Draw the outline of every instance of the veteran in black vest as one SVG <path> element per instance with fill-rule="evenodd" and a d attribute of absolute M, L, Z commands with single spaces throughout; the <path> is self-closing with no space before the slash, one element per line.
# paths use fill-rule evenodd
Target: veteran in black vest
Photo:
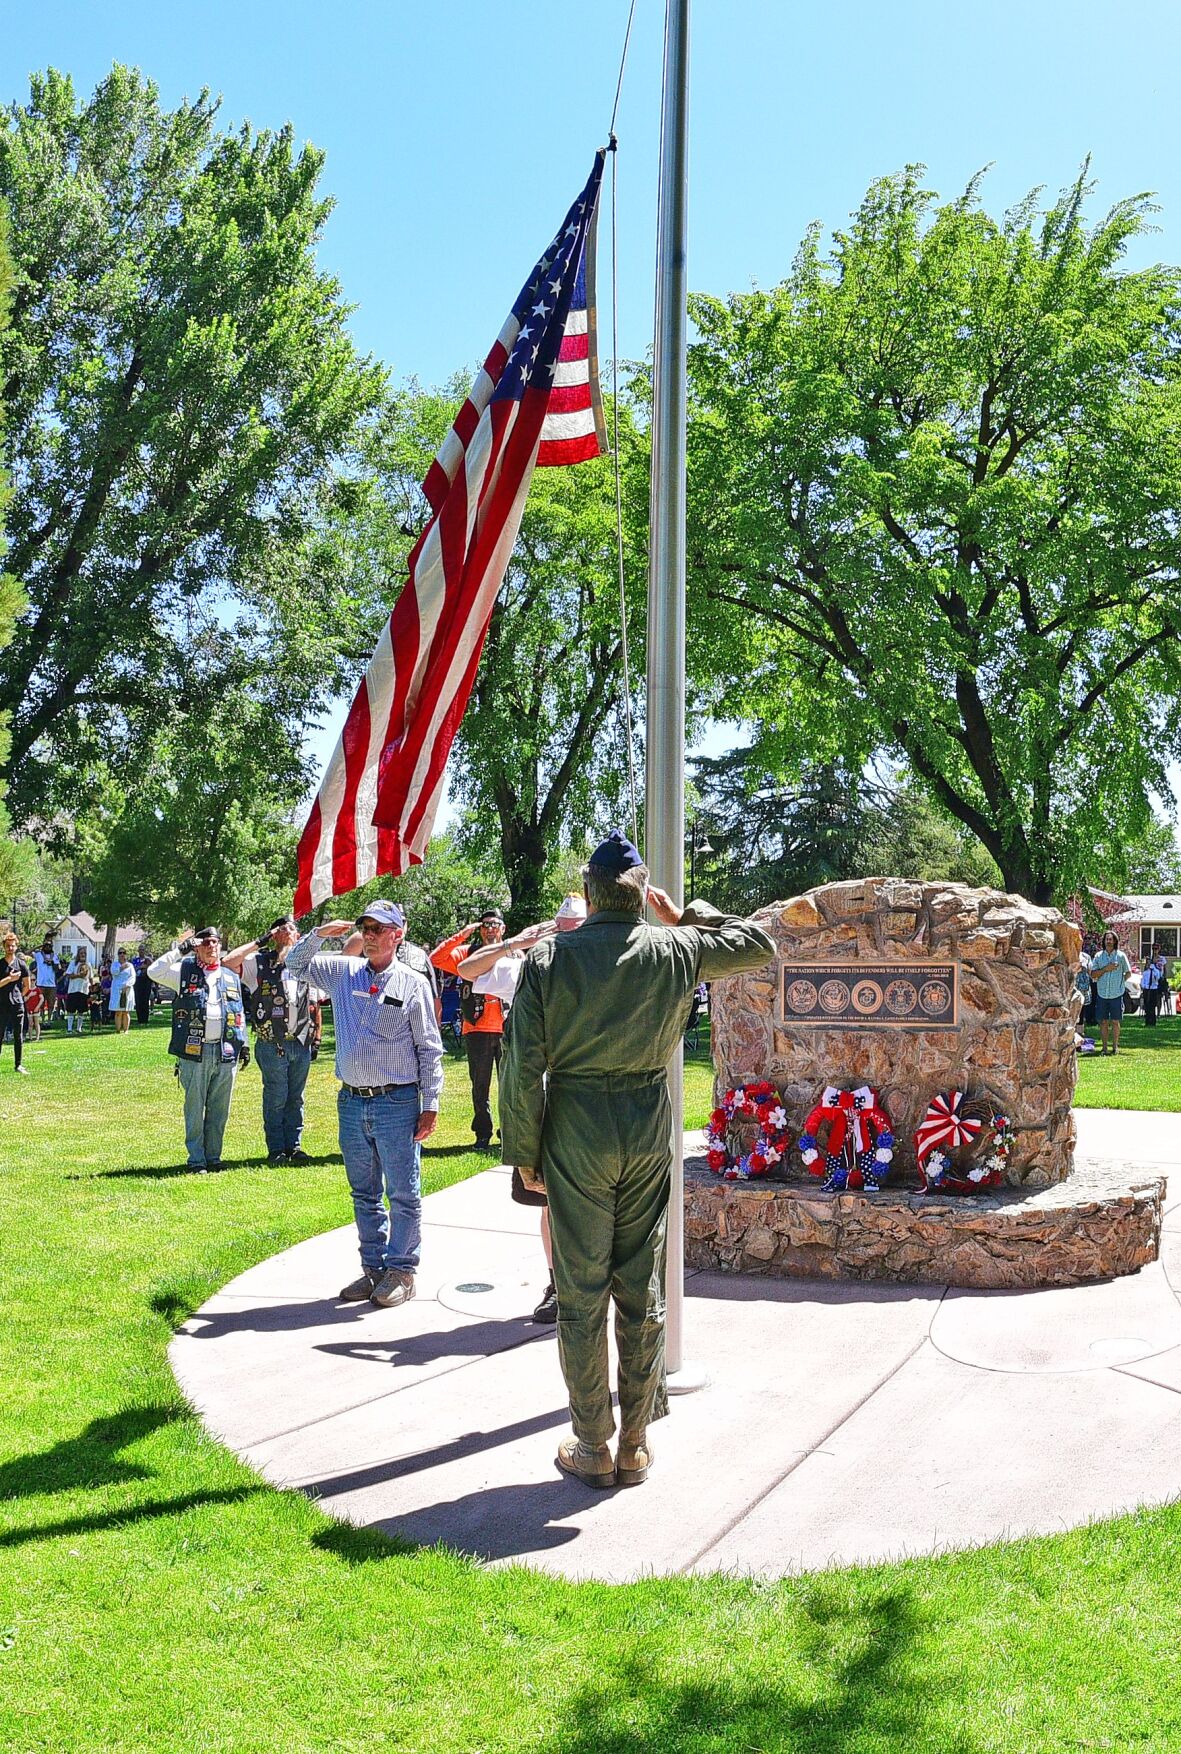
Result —
<path fill-rule="evenodd" d="M 198 1171 L 220 1169 L 223 1142 L 237 1069 L 249 1060 L 244 1001 L 239 976 L 222 964 L 220 938 L 217 928 L 204 927 L 182 944 L 150 964 L 149 977 L 174 992 L 170 1052 L 177 1060 L 177 1075 L 184 1093 L 184 1112 L 188 1168 Z"/>
<path fill-rule="evenodd" d="M 286 955 L 300 936 L 292 915 L 276 918 L 263 937 L 227 953 L 224 966 L 240 974 L 247 995 L 246 1008 L 255 1034 L 255 1056 L 262 1078 L 263 1121 L 269 1162 L 273 1164 L 306 1164 L 312 1161 L 301 1145 L 304 1122 L 304 1093 L 311 1062 L 314 1026 L 309 982 L 287 973 Z"/>

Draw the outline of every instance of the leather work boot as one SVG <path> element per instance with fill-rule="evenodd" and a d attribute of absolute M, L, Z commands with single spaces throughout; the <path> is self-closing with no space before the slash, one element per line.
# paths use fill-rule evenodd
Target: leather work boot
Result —
<path fill-rule="evenodd" d="M 616 1467 L 616 1483 L 621 1486 L 633 1486 L 641 1484 L 646 1480 L 653 1457 L 653 1450 L 644 1432 L 633 1438 L 620 1435 Z"/>
<path fill-rule="evenodd" d="M 384 1274 L 371 1292 L 371 1301 L 380 1306 L 388 1308 L 396 1307 L 409 1301 L 415 1296 L 415 1275 L 408 1271 L 392 1269 Z"/>
<path fill-rule="evenodd" d="M 612 1488 L 616 1482 L 615 1470 L 608 1444 L 593 1446 L 571 1437 L 559 1444 L 556 1460 L 559 1468 L 594 1488 Z"/>
<path fill-rule="evenodd" d="M 369 1300 L 381 1277 L 379 1273 L 363 1270 L 359 1278 L 343 1287 L 338 1294 L 338 1300 L 348 1302 Z"/>

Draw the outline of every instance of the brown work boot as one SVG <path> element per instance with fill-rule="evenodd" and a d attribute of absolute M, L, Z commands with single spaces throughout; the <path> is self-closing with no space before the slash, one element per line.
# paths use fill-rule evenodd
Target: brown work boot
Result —
<path fill-rule="evenodd" d="M 371 1301 L 380 1306 L 388 1308 L 396 1307 L 415 1298 L 415 1275 L 408 1271 L 392 1269 L 384 1274 L 371 1292 Z"/>
<path fill-rule="evenodd" d="M 342 1288 L 338 1294 L 338 1299 L 342 1301 L 365 1301 L 370 1298 L 381 1277 L 380 1273 L 363 1270 L 359 1278 Z"/>
<path fill-rule="evenodd" d="M 630 1438 L 621 1434 L 616 1465 L 616 1483 L 621 1486 L 634 1486 L 645 1482 L 653 1459 L 653 1452 L 645 1432 Z"/>
<path fill-rule="evenodd" d="M 571 1436 L 559 1445 L 556 1459 L 558 1467 L 593 1488 L 609 1488 L 615 1485 L 615 1471 L 608 1444 L 593 1446 Z"/>

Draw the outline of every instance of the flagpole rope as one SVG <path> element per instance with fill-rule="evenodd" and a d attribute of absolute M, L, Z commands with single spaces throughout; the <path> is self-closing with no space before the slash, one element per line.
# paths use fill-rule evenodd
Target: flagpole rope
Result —
<path fill-rule="evenodd" d="M 611 269 L 612 327 L 612 393 L 614 477 L 617 526 L 617 557 L 621 623 L 622 697 L 627 746 L 631 839 L 638 845 L 638 809 L 628 641 L 628 619 L 626 599 L 619 429 L 618 288 L 618 211 L 617 188 L 618 147 L 615 127 L 637 0 L 631 0 L 609 132 L 608 148 L 612 165 L 611 190 L 612 246 Z"/>

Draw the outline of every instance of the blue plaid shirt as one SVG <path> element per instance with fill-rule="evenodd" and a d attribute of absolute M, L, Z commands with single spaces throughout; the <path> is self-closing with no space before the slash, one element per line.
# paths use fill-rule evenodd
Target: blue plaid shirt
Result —
<path fill-rule="evenodd" d="M 386 970 L 376 973 L 365 958 L 322 953 L 324 941 L 315 929 L 303 937 L 287 954 L 285 972 L 325 991 L 331 999 L 336 1043 L 335 1074 L 347 1085 L 364 1088 L 395 1084 L 417 1084 L 423 1109 L 437 1112 L 442 1092 L 442 1044 L 434 1014 L 433 995 L 426 979 L 395 958 Z"/>

